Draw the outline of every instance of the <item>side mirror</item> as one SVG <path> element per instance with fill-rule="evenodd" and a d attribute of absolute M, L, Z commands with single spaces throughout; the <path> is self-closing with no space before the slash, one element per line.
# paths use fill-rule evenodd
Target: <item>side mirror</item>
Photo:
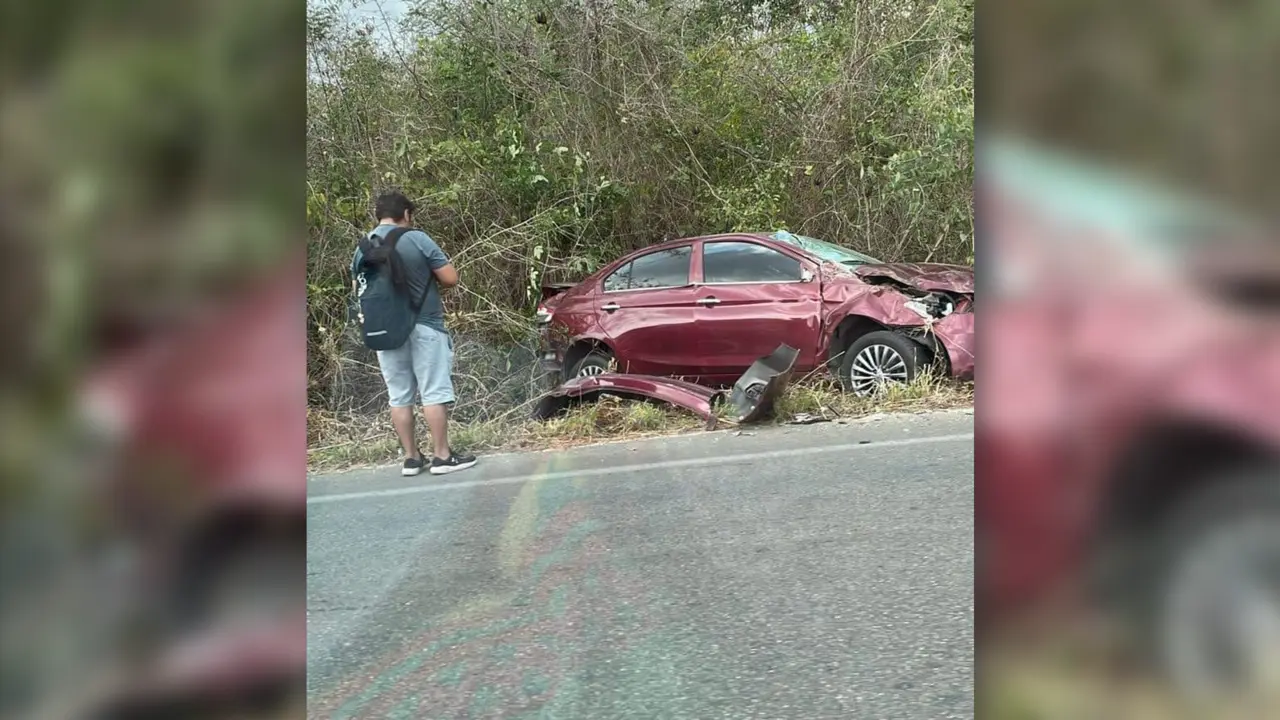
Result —
<path fill-rule="evenodd" d="M 801 282 L 806 283 L 812 282 L 815 276 L 814 276 L 813 272 L 806 268 L 803 268 L 801 276 Z"/>

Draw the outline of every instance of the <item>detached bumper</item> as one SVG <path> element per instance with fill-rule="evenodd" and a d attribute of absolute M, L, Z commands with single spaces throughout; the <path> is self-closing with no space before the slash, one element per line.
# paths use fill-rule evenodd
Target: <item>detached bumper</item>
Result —
<path fill-rule="evenodd" d="M 952 376 L 962 380 L 974 380 L 975 371 L 976 338 L 974 322 L 976 316 L 972 313 L 954 313 L 933 324 L 933 331 L 946 349 Z"/>
<path fill-rule="evenodd" d="M 594 400 L 602 394 L 611 394 L 626 397 L 650 398 L 688 409 L 710 423 L 714 422 L 716 406 L 723 400 L 725 392 L 671 378 L 641 375 L 606 373 L 592 376 L 573 378 L 541 398 L 533 413 L 534 419 L 547 420 L 565 411 L 573 401 Z"/>
<path fill-rule="evenodd" d="M 708 429 L 714 427 L 718 418 L 718 406 L 727 400 L 736 415 L 735 421 L 741 423 L 756 422 L 770 413 L 776 400 L 790 381 L 798 350 L 784 344 L 779 346 L 774 352 L 757 360 L 738 380 L 732 390 L 727 392 L 667 377 L 610 373 L 570 379 L 541 398 L 533 413 L 534 419 L 547 420 L 563 412 L 572 402 L 593 399 L 605 394 L 636 398 L 649 398 L 688 409 L 706 420 Z"/>

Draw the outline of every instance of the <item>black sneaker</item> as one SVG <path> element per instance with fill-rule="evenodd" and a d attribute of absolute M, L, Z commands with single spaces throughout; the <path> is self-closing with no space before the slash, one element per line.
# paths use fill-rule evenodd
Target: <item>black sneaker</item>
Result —
<path fill-rule="evenodd" d="M 417 458 L 406 458 L 403 464 L 402 471 L 402 476 L 416 476 L 421 472 L 425 464 L 425 458 L 421 455 Z"/>
<path fill-rule="evenodd" d="M 443 475 L 470 468 L 476 464 L 477 460 L 475 456 L 460 454 L 454 451 L 448 459 L 442 459 L 438 457 L 433 457 L 429 471 L 432 475 Z"/>

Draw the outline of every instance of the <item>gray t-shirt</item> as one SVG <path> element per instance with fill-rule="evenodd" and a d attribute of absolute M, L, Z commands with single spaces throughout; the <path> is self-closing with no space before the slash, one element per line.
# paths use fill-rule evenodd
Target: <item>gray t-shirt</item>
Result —
<path fill-rule="evenodd" d="M 401 236 L 395 247 L 403 260 L 411 295 L 415 301 L 420 297 L 424 297 L 417 319 L 417 323 L 445 332 L 443 308 L 434 271 L 448 264 L 449 259 L 438 245 L 425 233 L 419 230 L 411 230 Z M 370 233 L 382 239 L 397 226 L 390 224 L 381 224 Z M 354 254 L 351 268 L 353 277 L 357 274 L 362 255 L 358 246 Z"/>

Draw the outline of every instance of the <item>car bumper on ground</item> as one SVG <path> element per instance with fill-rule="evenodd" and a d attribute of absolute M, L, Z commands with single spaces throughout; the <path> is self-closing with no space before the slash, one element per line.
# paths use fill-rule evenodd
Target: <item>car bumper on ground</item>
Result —
<path fill-rule="evenodd" d="M 565 411 L 573 401 L 596 398 L 607 394 L 625 397 L 653 399 L 688 409 L 706 420 L 709 428 L 714 427 L 718 419 L 718 405 L 727 400 L 734 410 L 735 422 L 748 423 L 760 420 L 771 412 L 775 401 L 790 381 L 799 350 L 783 344 L 770 354 L 759 359 L 743 374 L 728 392 L 668 377 L 607 373 L 599 375 L 572 378 L 542 397 L 534 409 L 533 416 L 541 420 L 549 419 Z"/>

